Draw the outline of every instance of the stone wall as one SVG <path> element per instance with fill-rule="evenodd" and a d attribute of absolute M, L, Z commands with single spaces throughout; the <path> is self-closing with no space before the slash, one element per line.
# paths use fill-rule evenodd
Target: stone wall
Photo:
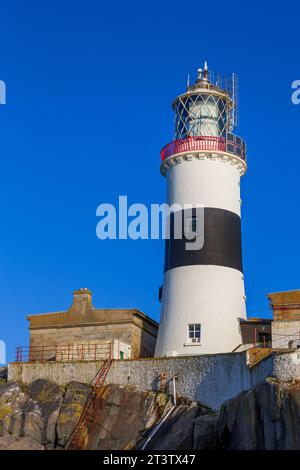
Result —
<path fill-rule="evenodd" d="M 87 341 L 96 342 L 102 340 L 110 340 L 114 338 L 129 344 L 131 344 L 131 335 L 130 322 L 122 324 L 110 325 L 73 326 L 69 327 L 53 328 L 35 329 L 30 331 L 30 346 L 33 348 L 41 347 L 47 345 L 63 345 Z"/>
<path fill-rule="evenodd" d="M 300 321 L 283 321 L 285 320 L 277 321 L 274 320 L 272 323 L 272 344 L 274 348 L 290 348 L 290 341 L 298 341 L 300 338 Z"/>
<path fill-rule="evenodd" d="M 261 362 L 253 368 L 249 368 L 247 364 L 247 352 L 237 353 L 179 357 L 139 359 L 135 360 L 118 360 L 114 361 L 107 377 L 107 383 L 112 383 L 120 385 L 133 385 L 140 391 L 158 390 L 165 385 L 167 390 L 172 394 L 172 377 L 177 374 L 176 387 L 177 394 L 206 405 L 214 409 L 218 409 L 223 401 L 233 397 L 242 391 L 247 390 L 264 381 L 265 377 L 272 376 L 280 381 L 300 380 L 300 351 L 291 353 L 281 354 L 274 354 Z M 88 383 L 92 381 L 102 365 L 101 361 L 89 361 L 91 362 L 61 363 L 54 362 L 42 363 L 9 363 L 9 380 L 21 381 L 27 384 L 39 378 L 52 380 L 62 386 L 74 380 Z M 162 375 L 166 376 L 162 383 Z"/>
<path fill-rule="evenodd" d="M 277 355 L 273 356 L 272 372 L 272 376 L 278 380 L 285 382 L 294 381 L 300 381 L 300 350 L 296 350 L 295 352 Z"/>
<path fill-rule="evenodd" d="M 48 328 L 37 328 L 30 331 L 30 343 L 32 357 L 36 351 L 39 356 L 41 348 L 45 346 L 50 347 L 63 346 L 75 344 L 84 344 L 88 342 L 91 344 L 97 344 L 106 341 L 110 341 L 117 340 L 127 344 L 131 345 L 133 358 L 149 356 L 153 356 L 156 342 L 156 336 L 144 328 L 141 320 L 137 325 L 135 320 L 127 323 L 113 324 L 74 326 L 68 326 Z"/>

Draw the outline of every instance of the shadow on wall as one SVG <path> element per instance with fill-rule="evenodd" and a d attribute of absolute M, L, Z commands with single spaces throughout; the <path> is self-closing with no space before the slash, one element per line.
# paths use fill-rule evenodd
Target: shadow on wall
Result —
<path fill-rule="evenodd" d="M 154 357 L 156 342 L 157 338 L 151 335 L 147 332 L 143 330 L 140 330 L 140 336 L 139 347 L 137 353 L 137 357 L 144 358 L 150 357 Z"/>

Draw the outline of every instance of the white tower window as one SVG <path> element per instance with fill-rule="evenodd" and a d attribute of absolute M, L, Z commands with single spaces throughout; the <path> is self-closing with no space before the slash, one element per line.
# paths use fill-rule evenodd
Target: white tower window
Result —
<path fill-rule="evenodd" d="M 199 323 L 188 324 L 188 342 L 191 343 L 200 343 L 201 333 L 201 324 Z"/>

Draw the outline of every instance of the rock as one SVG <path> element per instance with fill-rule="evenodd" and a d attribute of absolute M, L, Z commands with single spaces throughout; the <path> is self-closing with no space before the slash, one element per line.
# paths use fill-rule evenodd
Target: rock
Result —
<path fill-rule="evenodd" d="M 45 445 L 50 446 L 54 445 L 56 437 L 56 425 L 63 399 L 64 392 L 63 389 L 53 382 L 45 380 L 37 380 L 26 387 L 26 393 L 29 399 L 33 401 L 33 405 L 27 414 L 24 426 L 24 435 L 35 439 Z"/>
<path fill-rule="evenodd" d="M 80 430 L 80 439 L 77 443 L 77 448 L 110 450 L 141 449 L 147 441 L 146 450 L 192 450 L 219 449 L 242 450 L 300 450 L 300 382 L 279 382 L 272 378 L 267 378 L 263 383 L 224 402 L 218 416 L 210 410 L 196 403 L 178 398 L 176 409 L 172 405 L 172 401 L 165 393 L 141 392 L 130 386 L 107 385 L 98 389 L 97 397 L 91 408 L 87 422 Z M 64 389 L 47 380 L 38 380 L 27 386 L 11 382 L 0 384 L 0 449 L 24 449 L 65 448 L 68 441 L 84 408 L 87 399 L 92 390 L 90 385 L 76 382 L 72 382 Z"/>
<path fill-rule="evenodd" d="M 8 432 L 13 433 L 17 427 L 19 433 L 21 426 L 19 415 L 18 398 L 21 392 L 20 386 L 14 382 L 8 382 L 8 383 L 0 385 L 0 436 L 4 436 L 3 435 Z"/>
<path fill-rule="evenodd" d="M 204 450 L 213 449 L 215 446 L 217 431 L 217 425 L 218 415 L 214 414 L 207 414 L 196 417 L 194 421 L 193 442 L 193 449 L 198 450 Z"/>
<path fill-rule="evenodd" d="M 62 390 L 55 384 L 46 380 L 37 380 L 22 390 L 18 384 L 14 383 L 8 383 L 0 388 L 0 430 L 2 435 L 7 432 L 16 437 L 27 437 L 49 447 L 54 447 L 56 437 L 55 426 L 62 400 L 63 394 Z"/>
<path fill-rule="evenodd" d="M 281 385 L 272 381 L 270 378 L 263 383 L 257 386 L 255 390 L 256 402 L 256 408 L 260 414 L 259 423 L 257 430 L 258 437 L 257 442 L 257 448 L 262 449 L 275 450 L 284 448 L 283 440 L 284 434 L 281 405 Z"/>
<path fill-rule="evenodd" d="M 3 383 L 7 382 L 7 379 L 8 369 L 5 365 L 5 367 L 0 367 L 0 384 Z"/>
<path fill-rule="evenodd" d="M 276 382 L 273 378 L 268 378 L 263 383 L 258 385 L 253 389 L 225 402 L 222 406 L 217 426 L 219 446 L 223 448 L 235 450 L 300 450 L 300 383 L 290 383 Z"/>
<path fill-rule="evenodd" d="M 144 435 L 160 418 L 169 400 L 165 394 L 152 392 L 140 392 L 135 390 L 133 386 L 122 387 L 115 385 L 109 385 L 99 390 L 99 395 L 95 403 L 94 414 L 94 418 L 90 421 L 85 434 L 83 432 L 83 447 L 88 449 L 117 450 L 134 448 L 137 442 L 141 440 Z"/>
<path fill-rule="evenodd" d="M 300 383 L 290 385 L 289 387 L 283 386 L 281 390 L 281 398 L 282 418 L 283 424 L 281 430 L 281 439 L 283 442 L 283 448 L 286 450 L 300 450 Z"/>
<path fill-rule="evenodd" d="M 0 450 L 44 450 L 44 446 L 29 438 L 20 438 L 15 436 L 7 435 L 8 436 L 0 437 Z"/>
<path fill-rule="evenodd" d="M 237 410 L 235 423 L 233 428 L 231 446 L 232 449 L 241 450 L 249 450 L 258 449 L 258 435 L 257 431 L 258 421 L 258 416 L 256 412 L 256 400 L 255 391 L 251 390 L 243 395 L 240 400 L 238 409 Z"/>
<path fill-rule="evenodd" d="M 193 449 L 194 425 L 195 420 L 200 414 L 201 410 L 196 403 L 192 403 L 188 405 L 181 404 L 175 408 L 161 425 L 148 443 L 145 449 L 148 450 L 182 450 Z M 142 444 L 138 447 L 141 448 Z M 144 440 L 141 444 L 145 442 Z"/>
<path fill-rule="evenodd" d="M 57 438 L 59 446 L 64 447 L 68 441 L 71 435 L 82 412 L 88 396 L 91 392 L 91 386 L 89 385 L 77 382 L 71 382 L 67 387 L 63 401 L 61 406 L 60 411 L 56 424 Z"/>

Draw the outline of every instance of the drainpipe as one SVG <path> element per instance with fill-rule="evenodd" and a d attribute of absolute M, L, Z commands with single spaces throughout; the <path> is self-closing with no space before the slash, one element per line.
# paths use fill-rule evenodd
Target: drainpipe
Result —
<path fill-rule="evenodd" d="M 173 404 L 175 407 L 177 402 L 176 397 L 176 380 L 178 377 L 178 375 L 173 375 L 172 382 L 173 380 Z"/>

